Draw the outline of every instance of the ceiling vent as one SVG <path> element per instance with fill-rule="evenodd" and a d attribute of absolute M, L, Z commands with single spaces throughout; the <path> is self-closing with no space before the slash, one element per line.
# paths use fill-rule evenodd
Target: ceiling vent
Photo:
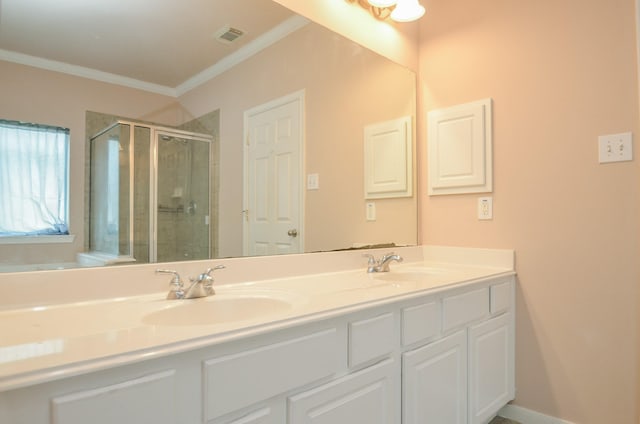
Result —
<path fill-rule="evenodd" d="M 225 44 L 229 44 L 235 41 L 243 35 L 244 35 L 244 32 L 238 29 L 229 26 L 225 26 L 216 32 L 215 37 L 218 41 Z"/>

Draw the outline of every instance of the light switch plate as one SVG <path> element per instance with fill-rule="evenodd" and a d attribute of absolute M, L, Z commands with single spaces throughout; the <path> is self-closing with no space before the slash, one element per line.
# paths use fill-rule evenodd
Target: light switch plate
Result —
<path fill-rule="evenodd" d="M 376 221 L 376 206 L 375 202 L 367 202 L 366 205 L 366 220 L 369 221 Z"/>
<path fill-rule="evenodd" d="M 316 174 L 308 174 L 307 177 L 307 190 L 318 190 L 319 188 L 319 174 L 315 173 Z"/>
<path fill-rule="evenodd" d="M 631 161 L 633 158 L 632 133 L 630 132 L 624 133 L 598 136 L 599 163 L 604 163 L 626 161 Z"/>

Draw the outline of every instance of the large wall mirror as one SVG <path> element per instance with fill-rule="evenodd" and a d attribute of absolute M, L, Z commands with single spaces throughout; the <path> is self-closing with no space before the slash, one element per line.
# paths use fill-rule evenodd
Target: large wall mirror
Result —
<path fill-rule="evenodd" d="M 417 205 L 415 187 L 407 193 L 372 199 L 365 196 L 365 129 L 408 117 L 408 164 L 384 164 L 399 157 L 396 153 L 384 155 L 385 143 L 375 158 L 382 179 L 406 165 L 409 187 L 415 178 L 416 77 L 413 72 L 269 0 L 192 0 L 177 2 L 98 0 L 87 2 L 52 2 L 48 0 L 4 0 L 0 1 L 0 119 L 70 128 L 69 187 L 69 231 L 72 236 L 57 243 L 48 243 L 44 236 L 35 240 L 0 239 L 0 272 L 80 266 L 80 257 L 106 241 L 101 234 L 111 227 L 103 222 L 92 228 L 91 220 L 115 213 L 119 247 L 132 241 L 136 228 L 144 233 L 159 254 L 159 238 L 176 252 L 173 257 L 156 256 L 161 261 L 233 257 L 246 255 L 328 251 L 380 244 L 411 245 L 417 244 Z M 274 215 L 285 241 L 247 239 L 248 232 L 260 232 L 247 224 L 257 216 Z M 117 161 L 115 180 L 107 174 L 108 166 L 92 163 L 101 152 Z M 284 157 L 280 146 L 289 138 L 299 138 L 293 155 Z M 291 225 L 287 211 L 297 205 L 297 223 Z M 143 151 L 123 172 L 123 158 L 133 159 L 137 149 Z M 142 193 L 145 202 L 133 207 L 134 193 Z M 184 225 L 190 219 L 199 226 L 190 234 Z M 255 144 L 265 144 L 265 155 L 250 149 Z M 102 175 L 112 188 L 93 184 Z M 105 192 L 121 197 L 116 208 Z M 196 240 L 205 245 L 196 256 L 193 246 Z M 295 196 L 283 195 L 284 188 L 294 190 Z M 204 190 L 207 196 L 195 197 L 195 190 Z M 292 237 L 297 238 L 295 247 L 286 246 Z M 133 256 L 133 247 L 120 256 Z M 103 264 L 128 262 L 105 260 Z M 286 121 L 279 113 L 287 109 Z"/>

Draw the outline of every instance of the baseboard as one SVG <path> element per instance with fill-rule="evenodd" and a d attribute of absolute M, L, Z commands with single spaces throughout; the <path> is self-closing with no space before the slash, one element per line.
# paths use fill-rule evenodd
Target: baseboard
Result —
<path fill-rule="evenodd" d="M 572 422 L 549 416 L 515 405 L 509 404 L 502 408 L 498 413 L 499 416 L 517 421 L 523 424 L 574 424 Z"/>

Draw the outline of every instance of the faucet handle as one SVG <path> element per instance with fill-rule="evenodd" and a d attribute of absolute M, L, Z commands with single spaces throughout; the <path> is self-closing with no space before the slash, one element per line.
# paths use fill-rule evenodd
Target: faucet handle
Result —
<path fill-rule="evenodd" d="M 367 272 L 370 273 L 375 272 L 378 263 L 375 258 L 373 254 L 363 254 L 363 258 L 364 257 L 368 258 L 367 268 Z"/>
<path fill-rule="evenodd" d="M 376 263 L 376 262 L 375 258 L 373 254 L 364 254 L 361 256 L 368 258 L 368 265 L 371 266 L 375 265 Z"/>
<path fill-rule="evenodd" d="M 210 277 L 210 275 L 213 271 L 226 268 L 225 265 L 218 265 L 212 268 L 208 268 L 204 273 L 199 276 L 203 278 L 203 279 L 206 277 Z"/>
<path fill-rule="evenodd" d="M 207 296 L 215 294 L 215 290 L 213 289 L 213 285 L 214 279 L 210 274 L 214 271 L 219 269 L 223 269 L 226 267 L 223 265 L 218 265 L 212 268 L 208 268 L 202 275 L 201 273 L 198 279 L 202 284 Z"/>
<path fill-rule="evenodd" d="M 177 271 L 171 270 L 160 269 L 156 269 L 155 272 L 157 273 L 168 274 L 172 274 L 173 276 L 172 281 L 171 279 L 171 284 L 178 285 L 182 285 L 181 277 Z"/>
<path fill-rule="evenodd" d="M 170 283 L 172 287 L 170 291 L 167 296 L 167 299 L 180 299 L 184 297 L 183 283 L 179 274 L 177 271 L 172 270 L 156 269 L 154 272 L 164 274 L 172 274 L 173 277 Z"/>
<path fill-rule="evenodd" d="M 203 273 L 198 276 L 198 281 L 205 282 L 207 282 L 204 284 L 212 284 L 213 280 L 213 277 L 211 277 L 211 273 L 216 270 L 227 268 L 223 265 L 218 265 L 212 268 L 209 268 Z"/>

